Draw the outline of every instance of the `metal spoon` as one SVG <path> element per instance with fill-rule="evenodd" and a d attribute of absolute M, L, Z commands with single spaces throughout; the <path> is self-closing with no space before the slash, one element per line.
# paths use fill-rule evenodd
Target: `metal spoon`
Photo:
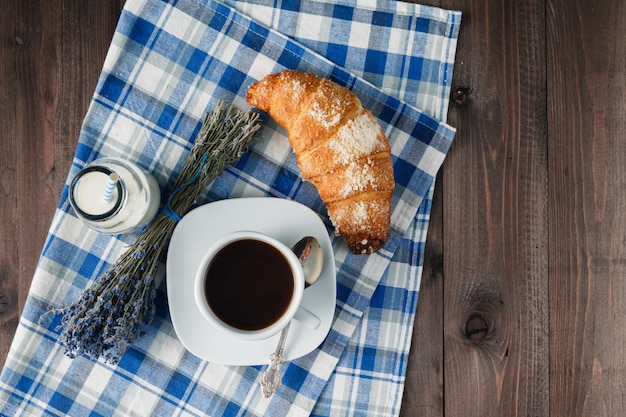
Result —
<path fill-rule="evenodd" d="M 315 237 L 307 236 L 298 241 L 292 248 L 292 250 L 298 257 L 302 265 L 305 278 L 305 288 L 306 288 L 315 283 L 321 274 L 323 263 L 323 254 L 320 244 Z"/>
<path fill-rule="evenodd" d="M 319 242 L 314 237 L 308 236 L 298 241 L 291 249 L 298 257 L 303 267 L 305 279 L 305 288 L 315 283 L 320 276 L 323 264 L 323 254 Z M 280 385 L 281 381 L 280 372 L 280 368 L 284 360 L 283 356 L 285 343 L 290 325 L 290 322 L 282 329 L 276 350 L 270 356 L 270 361 L 267 369 L 262 373 L 261 380 L 262 392 L 264 397 L 269 398 Z"/>

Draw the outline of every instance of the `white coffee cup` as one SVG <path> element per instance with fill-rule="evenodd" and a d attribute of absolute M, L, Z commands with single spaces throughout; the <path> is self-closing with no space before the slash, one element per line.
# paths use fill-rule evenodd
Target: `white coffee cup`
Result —
<path fill-rule="evenodd" d="M 236 337 L 247 340 L 259 340 L 269 338 L 284 328 L 294 317 L 299 308 L 304 289 L 304 275 L 301 263 L 289 247 L 272 237 L 253 231 L 236 231 L 223 236 L 209 248 L 198 268 L 195 279 L 194 295 L 197 306 L 205 318 L 214 326 Z"/>

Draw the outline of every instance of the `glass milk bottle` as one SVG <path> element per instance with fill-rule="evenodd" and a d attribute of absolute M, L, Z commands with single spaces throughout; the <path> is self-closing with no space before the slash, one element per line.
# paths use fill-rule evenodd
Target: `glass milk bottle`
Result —
<path fill-rule="evenodd" d="M 160 192 L 158 184 L 153 176 L 145 172 L 135 164 L 119 158 L 103 158 L 92 162 L 83 168 L 72 180 L 69 191 L 69 197 L 70 203 L 79 218 L 91 228 L 104 233 L 113 234 L 126 233 L 149 223 L 157 213 L 160 203 Z"/>

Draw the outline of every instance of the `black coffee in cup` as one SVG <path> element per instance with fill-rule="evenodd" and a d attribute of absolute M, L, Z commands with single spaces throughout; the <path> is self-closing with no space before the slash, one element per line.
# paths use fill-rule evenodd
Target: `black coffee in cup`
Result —
<path fill-rule="evenodd" d="M 288 308 L 294 292 L 294 280 L 289 262 L 279 250 L 267 243 L 252 238 L 234 241 L 219 250 L 209 264 L 205 274 L 204 289 L 206 301 L 217 317 L 225 323 L 237 329 L 252 331 L 263 329 L 278 321 Z"/>

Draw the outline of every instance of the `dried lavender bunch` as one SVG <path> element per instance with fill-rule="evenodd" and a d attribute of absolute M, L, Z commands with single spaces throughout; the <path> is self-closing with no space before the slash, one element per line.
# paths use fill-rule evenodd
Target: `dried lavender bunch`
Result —
<path fill-rule="evenodd" d="M 155 313 L 155 299 L 156 291 L 154 279 L 160 261 L 175 227 L 179 216 L 183 216 L 208 185 L 229 165 L 237 161 L 255 140 L 255 134 L 260 128 L 257 114 L 251 111 L 244 112 L 231 105 L 227 105 L 220 101 L 214 110 L 206 116 L 201 129 L 163 210 L 159 212 L 150 225 L 120 257 L 112 267 L 103 274 L 73 303 L 53 309 L 43 315 L 42 320 L 49 314 L 62 315 L 60 339 L 68 356 L 73 358 L 79 355 L 85 355 L 93 359 L 102 357 L 109 363 L 116 364 L 136 337 L 144 334 L 143 327 L 151 322 Z"/>

